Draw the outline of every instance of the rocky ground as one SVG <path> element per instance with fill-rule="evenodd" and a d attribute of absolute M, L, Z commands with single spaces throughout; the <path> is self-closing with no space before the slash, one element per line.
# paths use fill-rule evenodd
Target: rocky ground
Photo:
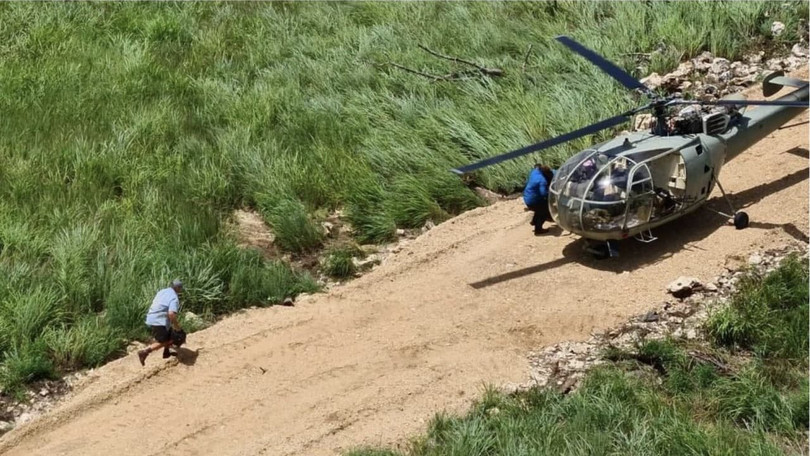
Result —
<path fill-rule="evenodd" d="M 714 310 L 725 305 L 727 300 L 735 291 L 735 287 L 740 277 L 748 273 L 763 275 L 773 271 L 786 256 L 796 252 L 808 260 L 808 244 L 796 242 L 778 249 L 752 253 L 747 260 L 733 257 L 728 260 L 724 271 L 711 282 L 703 283 L 693 277 L 678 277 L 669 284 L 666 291 L 673 297 L 663 302 L 653 304 L 648 312 L 634 317 L 624 324 L 599 333 L 595 333 L 585 342 L 561 342 L 528 354 L 531 370 L 528 380 L 521 384 L 506 384 L 503 388 L 507 393 L 538 386 L 556 388 L 566 394 L 577 389 L 581 380 L 589 369 L 607 362 L 606 357 L 614 350 L 633 351 L 643 342 L 668 338 L 692 341 L 699 345 L 703 340 L 702 325 Z M 706 356 L 696 350 L 692 355 L 697 357 Z"/>

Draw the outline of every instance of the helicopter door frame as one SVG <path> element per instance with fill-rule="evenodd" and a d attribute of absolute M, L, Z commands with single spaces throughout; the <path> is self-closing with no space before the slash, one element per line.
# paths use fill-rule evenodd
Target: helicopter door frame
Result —
<path fill-rule="evenodd" d="M 615 156 L 602 166 L 597 168 L 595 173 L 588 183 L 588 185 L 580 198 L 580 207 L 578 212 L 579 224 L 584 230 L 583 212 L 584 214 L 585 203 L 606 206 L 614 205 L 619 201 L 612 201 L 608 202 L 604 201 L 589 200 L 586 197 L 591 190 L 597 178 L 601 176 L 603 170 L 609 167 L 614 162 L 618 160 L 620 156 Z M 608 155 L 602 152 L 596 150 L 595 153 L 601 153 L 606 156 Z M 578 166 L 582 164 L 586 160 L 582 160 Z M 590 154 L 589 158 L 593 157 L 594 154 Z M 626 205 L 626 198 L 624 202 Z"/>
<path fill-rule="evenodd" d="M 646 160 L 641 162 L 636 162 L 628 158 L 628 161 L 635 163 L 628 174 L 628 178 L 626 192 L 627 197 L 624 217 L 624 221 L 622 227 L 622 231 L 628 231 L 628 226 L 627 226 L 630 210 L 630 205 L 633 200 L 648 195 L 655 195 L 654 190 L 642 193 L 631 198 L 631 190 L 634 185 L 649 181 L 653 183 L 651 185 L 654 189 L 654 182 L 652 182 L 652 175 L 648 165 L 646 164 Z M 647 177 L 638 181 L 634 181 L 635 173 L 642 167 L 647 170 L 648 177 Z M 648 224 L 652 215 L 652 206 L 645 221 L 640 221 L 639 225 Z"/>

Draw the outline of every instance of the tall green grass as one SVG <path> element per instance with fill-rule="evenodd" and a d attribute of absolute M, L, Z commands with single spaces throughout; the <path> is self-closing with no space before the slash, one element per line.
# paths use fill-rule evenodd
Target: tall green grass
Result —
<path fill-rule="evenodd" d="M 266 305 L 313 286 L 312 281 L 283 265 L 239 252 L 221 228 L 235 207 L 256 208 L 276 232 L 279 246 L 296 253 L 317 249 L 323 241 L 317 214 L 344 206 L 358 242 L 391 240 L 397 228 L 437 222 L 484 203 L 448 169 L 590 123 L 634 105 L 633 95 L 591 65 L 550 40 L 556 34 L 567 33 L 641 76 L 628 52 L 649 52 L 661 43 L 685 58 L 707 49 L 733 59 L 753 46 L 782 47 L 796 40 L 799 19 L 808 15 L 804 2 L 589 3 L 274 3 L 0 4 L 0 306 L 0 365 L 46 376 L 45 361 L 55 369 L 98 364 L 116 352 L 127 339 L 145 337 L 142 316 L 154 293 L 176 276 L 188 284 L 187 308 L 213 316 L 253 304 Z M 450 73 L 459 67 L 426 54 L 416 44 L 506 70 L 504 76 L 438 84 L 385 65 L 390 61 L 432 73 Z M 478 172 L 473 181 L 497 191 L 519 190 L 533 156 Z M 545 159 L 555 165 L 589 141 L 584 139 L 550 150 Z M 3 375 L 4 388 L 31 379 L 31 375 Z M 778 39 L 768 35 L 773 20 L 785 22 L 786 30 Z M 102 342 L 98 349 L 83 347 L 80 338 Z M 671 58 L 656 64 L 660 70 L 677 63 Z M 525 51 L 533 46 L 523 71 Z M 49 333 L 48 343 L 35 342 Z"/>

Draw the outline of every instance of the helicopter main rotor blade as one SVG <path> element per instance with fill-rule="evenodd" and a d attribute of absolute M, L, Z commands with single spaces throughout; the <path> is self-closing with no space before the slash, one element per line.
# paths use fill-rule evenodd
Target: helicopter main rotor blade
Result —
<path fill-rule="evenodd" d="M 453 169 L 452 171 L 458 174 L 463 174 L 537 151 L 544 149 L 606 129 L 620 124 L 629 120 L 629 117 L 635 110 L 590 125 L 574 131 L 543 141 L 503 154 L 485 159 L 475 163 Z"/>
<path fill-rule="evenodd" d="M 595 52 L 589 49 L 567 36 L 561 35 L 554 38 L 570 49 L 584 57 L 623 85 L 629 89 L 638 89 L 651 98 L 656 98 L 652 90 L 614 64 Z"/>
<path fill-rule="evenodd" d="M 783 106 L 808 108 L 810 105 L 807 101 L 797 101 L 775 100 L 770 101 L 764 100 L 721 100 L 709 101 L 687 100 L 672 100 L 666 104 L 669 105 L 710 105 L 733 106 L 749 105 L 756 106 Z"/>

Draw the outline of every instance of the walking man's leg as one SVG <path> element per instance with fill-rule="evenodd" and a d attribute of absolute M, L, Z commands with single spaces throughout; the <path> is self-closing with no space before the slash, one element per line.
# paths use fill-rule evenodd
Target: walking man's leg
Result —
<path fill-rule="evenodd" d="M 139 360 L 142 365 L 145 365 L 145 360 L 150 353 L 163 347 L 164 351 L 163 358 L 167 358 L 171 355 L 168 350 L 172 342 L 168 329 L 161 326 L 152 326 L 151 328 L 152 334 L 155 340 L 148 348 L 138 351 Z"/>

